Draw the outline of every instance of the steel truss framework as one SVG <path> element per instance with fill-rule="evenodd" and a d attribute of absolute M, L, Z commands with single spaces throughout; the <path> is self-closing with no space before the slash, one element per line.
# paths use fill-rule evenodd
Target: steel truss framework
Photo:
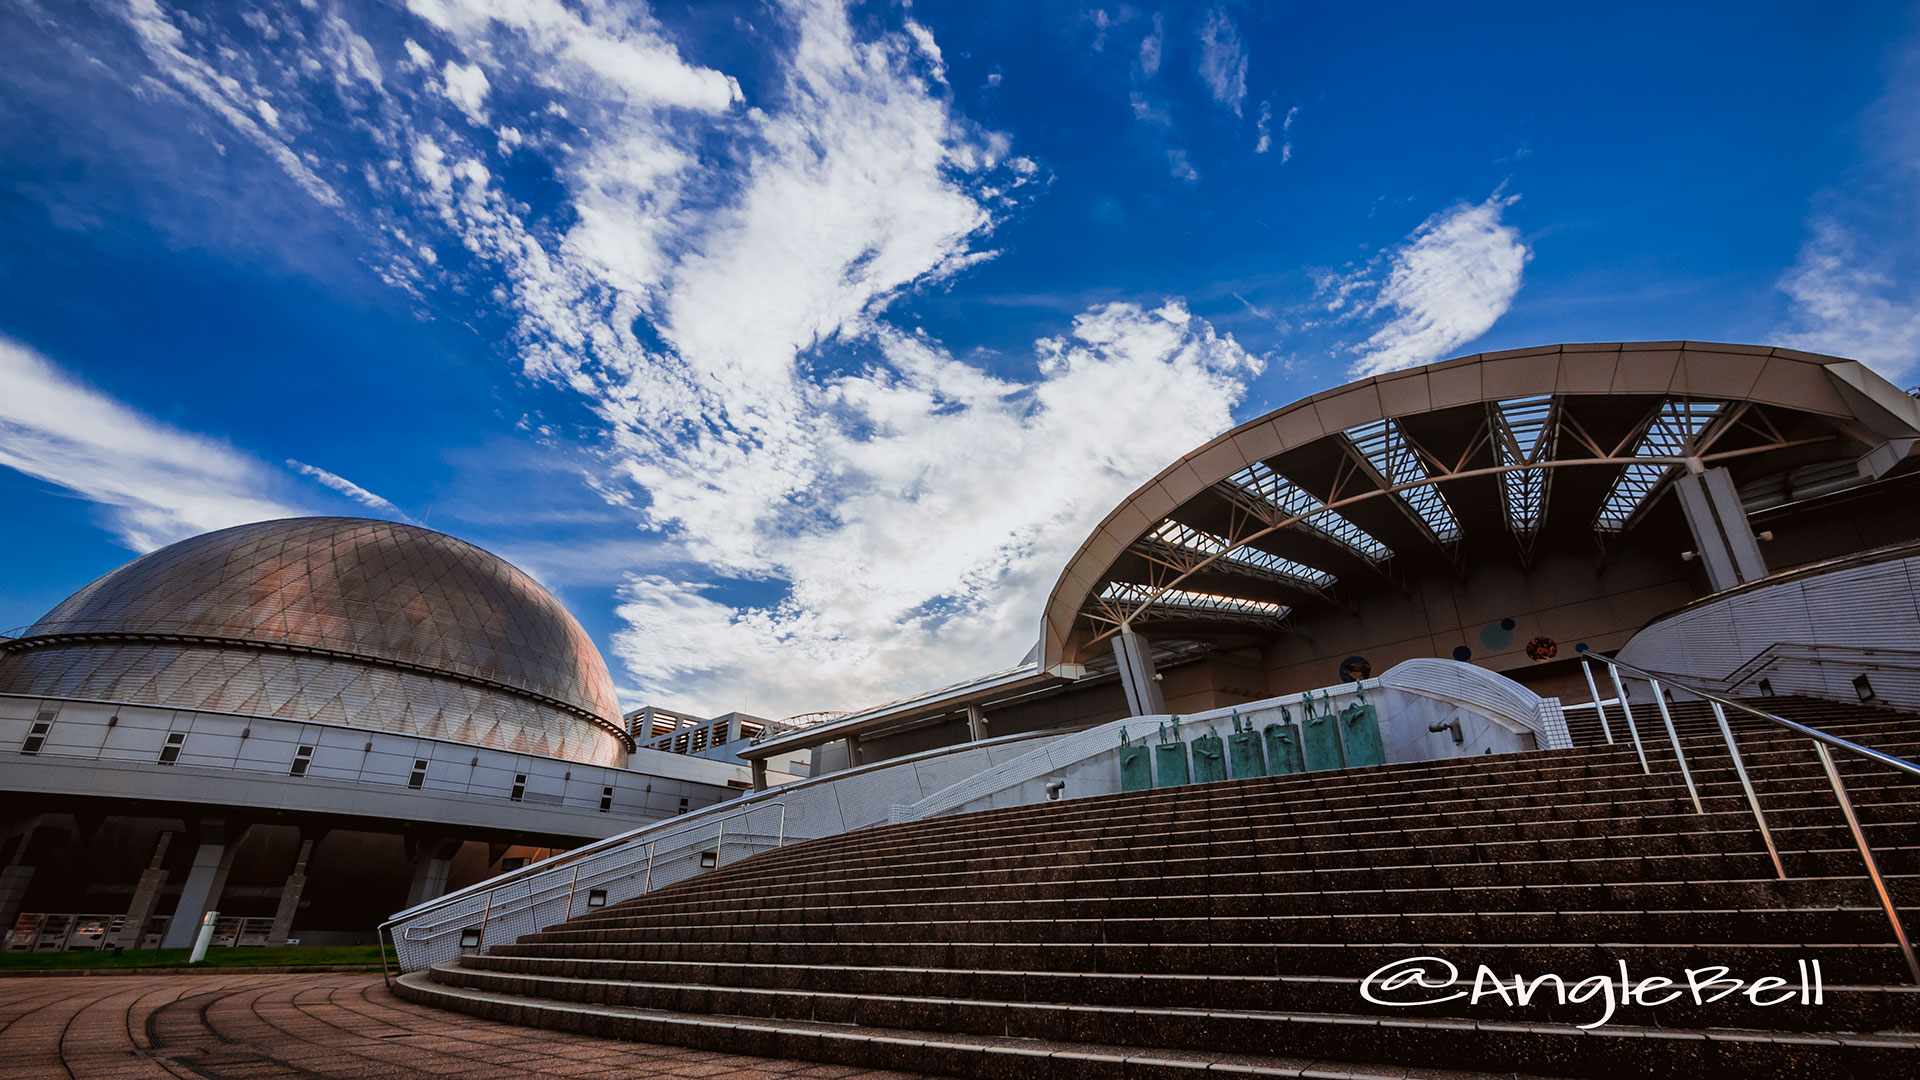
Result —
<path fill-rule="evenodd" d="M 1218 533 L 1203 532 L 1169 517 L 1160 521 L 1127 550 L 1145 561 L 1147 582 L 1110 581 L 1081 613 L 1094 633 L 1082 646 L 1094 644 L 1128 626 L 1163 619 L 1194 619 L 1290 629 L 1294 611 L 1287 605 L 1222 595 L 1199 588 L 1196 576 L 1213 572 L 1265 578 L 1315 598 L 1334 599 L 1335 574 L 1262 550 L 1259 543 L 1293 528 L 1338 545 L 1397 586 L 1394 551 L 1348 520 L 1343 510 L 1387 498 L 1457 565 L 1459 527 L 1441 493 L 1441 484 L 1477 478 L 1498 479 L 1508 528 L 1526 562 L 1548 510 L 1547 495 L 1554 471 L 1570 468 L 1608 468 L 1620 471 L 1592 525 L 1600 557 L 1639 522 L 1680 469 L 1702 470 L 1737 458 L 1841 439 L 1838 433 L 1792 439 L 1752 403 L 1672 397 L 1660 400 L 1622 438 L 1600 441 L 1554 395 L 1490 402 L 1462 452 L 1443 459 L 1391 420 L 1339 435 L 1346 449 L 1324 490 L 1262 462 L 1207 489 L 1228 509 L 1227 527 Z M 1714 448 L 1736 430 L 1757 441 L 1723 451 Z"/>

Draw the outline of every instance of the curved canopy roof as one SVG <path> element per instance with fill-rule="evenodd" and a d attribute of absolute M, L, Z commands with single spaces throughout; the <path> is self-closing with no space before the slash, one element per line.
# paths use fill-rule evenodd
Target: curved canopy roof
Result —
<path fill-rule="evenodd" d="M 1063 570 L 1047 603 L 1041 637 L 1041 670 L 1085 663 L 1122 624 L 1166 623 L 1173 638 L 1252 627 L 1285 629 L 1303 612 L 1337 602 L 1357 582 L 1403 585 L 1414 574 L 1452 565 L 1495 544 L 1526 564 L 1540 550 L 1571 545 L 1602 554 L 1637 527 L 1677 470 L 1731 465 L 1750 510 L 1869 480 L 1904 466 L 1920 432 L 1920 404 L 1855 361 L 1776 348 L 1688 342 L 1559 345 L 1471 356 L 1342 385 L 1241 425 L 1187 454 L 1122 502 L 1085 541 Z"/>

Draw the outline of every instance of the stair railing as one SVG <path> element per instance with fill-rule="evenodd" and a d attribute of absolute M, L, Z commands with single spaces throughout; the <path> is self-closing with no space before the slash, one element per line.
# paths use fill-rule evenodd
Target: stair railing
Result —
<path fill-rule="evenodd" d="M 1814 751 L 1824 771 L 1913 980 L 1920 986 L 1920 965 L 1840 773 L 1829 749 L 1838 748 L 1915 777 L 1920 777 L 1920 765 L 1720 695 L 1675 680 L 1665 675 L 1675 687 L 1709 701 L 1763 840 L 1780 880 L 1787 876 L 1724 710 L 1729 707 L 1810 738 Z M 1703 811 L 1659 682 L 1663 676 L 1590 651 L 1582 644 L 1576 647 L 1585 660 L 1606 664 L 1620 693 L 1620 703 L 1632 726 L 1631 714 L 1620 678 L 1622 672 L 1648 681 L 1659 707 L 1697 813 Z M 1637 729 L 1634 734 L 1636 750 L 1640 749 Z M 1645 769 L 1644 752 L 1640 759 Z"/>

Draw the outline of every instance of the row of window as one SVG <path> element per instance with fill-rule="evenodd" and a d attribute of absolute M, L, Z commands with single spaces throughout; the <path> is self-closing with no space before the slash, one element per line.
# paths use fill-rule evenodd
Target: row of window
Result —
<path fill-rule="evenodd" d="M 51 730 L 53 714 L 43 713 L 32 725 L 18 752 L 31 757 L 40 753 Z M 156 760 L 159 765 L 174 765 L 183 750 L 187 732 L 169 732 Z M 298 745 L 287 775 L 296 778 L 307 776 L 315 750 L 314 745 Z M 415 759 L 407 783 L 408 789 L 421 790 L 424 786 L 429 762 L 425 759 Z M 516 774 L 509 796 L 510 801 L 524 802 L 528 780 L 527 774 Z M 598 812 L 610 812 L 614 794 L 613 786 L 603 786 Z M 690 800 L 683 796 L 680 800 L 679 813 L 687 813 Z"/>

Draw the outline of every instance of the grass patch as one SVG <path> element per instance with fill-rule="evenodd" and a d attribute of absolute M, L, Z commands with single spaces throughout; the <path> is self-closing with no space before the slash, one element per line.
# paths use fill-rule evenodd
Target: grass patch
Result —
<path fill-rule="evenodd" d="M 192 967 L 252 968 L 257 967 L 347 967 L 378 968 L 381 964 L 381 947 L 370 945 L 351 946 L 311 946 L 210 948 L 204 961 Z M 127 950 L 117 957 L 109 950 L 33 953 L 0 953 L 0 973 L 11 971 L 37 971 L 87 969 L 187 968 L 189 949 Z M 389 962 L 393 962 L 392 949 L 387 950 Z"/>

